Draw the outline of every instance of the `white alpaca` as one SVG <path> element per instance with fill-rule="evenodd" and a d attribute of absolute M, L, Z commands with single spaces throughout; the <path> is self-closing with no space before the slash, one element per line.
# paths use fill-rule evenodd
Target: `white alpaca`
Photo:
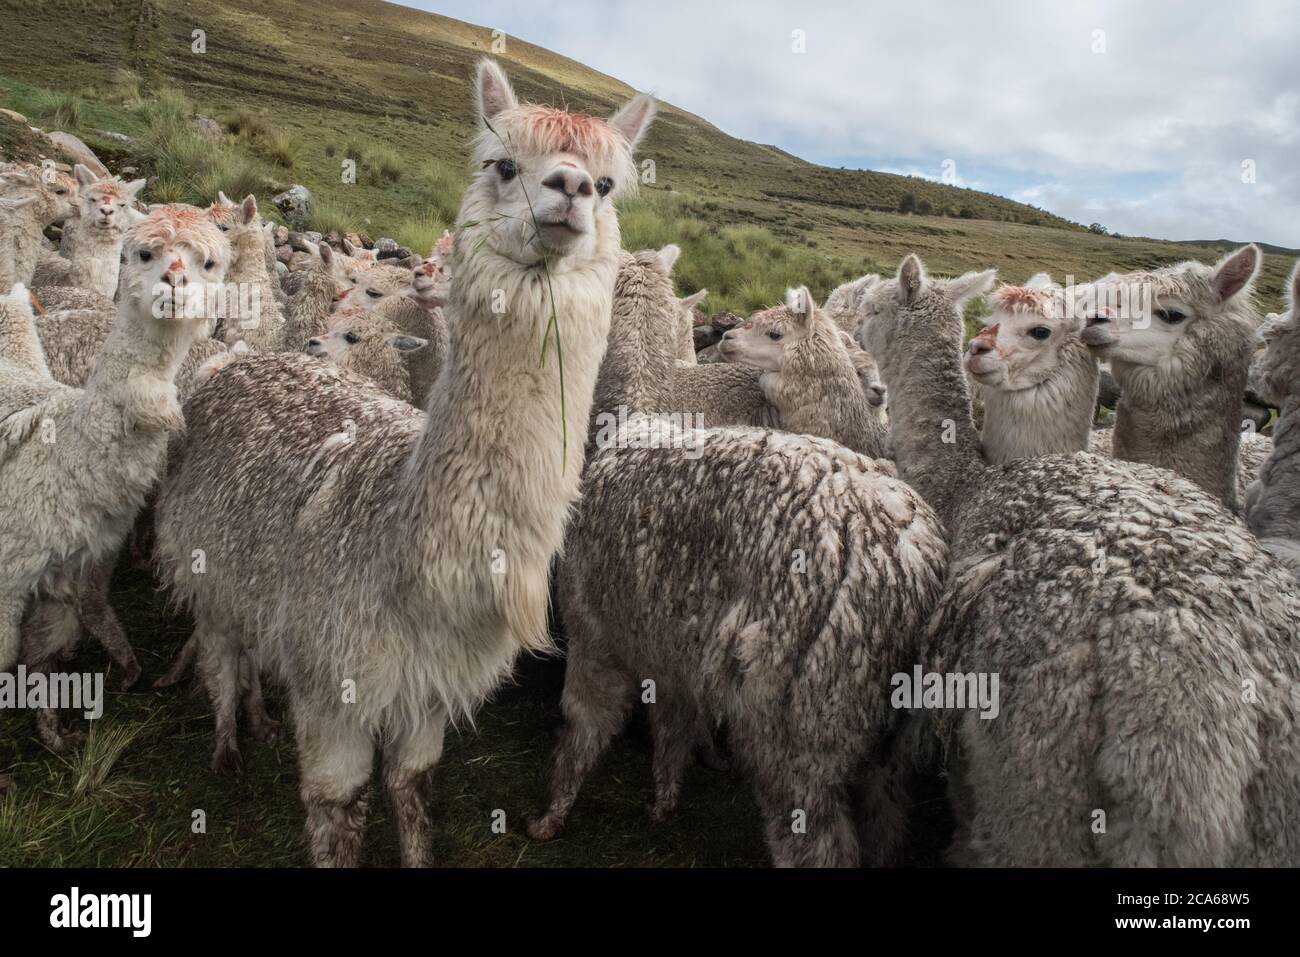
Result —
<path fill-rule="evenodd" d="M 427 347 L 428 340 L 403 334 L 390 319 L 368 310 L 354 309 L 335 315 L 329 331 L 323 336 L 310 338 L 305 349 L 307 354 L 320 358 L 335 366 L 372 379 L 380 388 L 404 402 L 412 402 L 411 376 L 405 361 L 406 357 Z"/>
<path fill-rule="evenodd" d="M 1067 306 L 1064 290 L 1041 273 L 1022 286 L 1003 285 L 990 296 L 991 313 L 982 332 L 969 343 L 964 363 L 984 407 L 980 436 L 987 461 L 997 464 L 1038 455 L 1088 450 L 1092 435 L 1092 422 L 1099 380 L 1098 363 L 1078 336 L 1084 325 Z"/>
<path fill-rule="evenodd" d="M 831 320 L 827 313 L 818 309 L 806 287 L 789 291 L 788 305 L 762 311 L 737 328 L 728 331 L 718 345 L 724 360 L 761 370 L 760 384 L 768 401 L 779 411 L 783 430 L 833 439 L 850 449 L 873 458 L 885 456 L 887 437 L 880 412 L 884 398 L 884 388 L 876 383 L 864 390 L 854 353 L 864 358 L 863 372 L 874 373 L 874 362 L 856 343 L 851 348 L 843 342 L 847 336 Z"/>
<path fill-rule="evenodd" d="M 1290 697 L 1300 677 L 1300 600 L 1285 575 L 1219 500 L 1169 471 L 1084 453 L 1039 456 L 994 466 L 982 463 L 961 365 L 961 301 L 991 283 L 992 272 L 949 281 L 929 279 L 916 256 L 908 256 L 895 279 L 872 290 L 864 306 L 863 343 L 879 363 L 890 391 L 893 448 L 900 473 L 940 512 L 949 533 L 952 560 L 932 633 L 936 643 L 926 670 L 952 675 L 1000 675 L 999 715 L 986 721 L 973 711 L 942 712 L 958 743 L 950 767 L 958 796 L 957 856 L 992 865 L 1296 865 L 1300 858 L 1300 723 Z M 1099 807 L 1107 812 L 1105 833 L 1092 829 Z M 1243 706 L 1242 687 L 1255 689 L 1251 704 Z"/>
<path fill-rule="evenodd" d="M 508 673 L 519 650 L 547 648 L 548 566 L 562 543 L 566 515 L 577 494 L 591 397 L 607 331 L 620 242 L 613 198 L 636 184 L 632 149 L 653 117 L 654 100 L 639 95 L 607 121 L 517 102 L 505 76 L 492 61 L 480 63 L 476 86 L 481 130 L 474 150 L 475 177 L 463 200 L 451 263 L 456 276 L 448 305 L 452 345 L 424 414 L 358 378 L 302 355 L 251 356 L 228 365 L 197 391 L 187 407 L 188 434 L 157 499 L 158 553 L 164 576 L 195 616 L 200 660 L 218 718 L 217 766 L 237 764 L 234 725 L 242 648 L 287 687 L 294 717 L 311 859 L 321 865 L 352 865 L 358 862 L 375 748 L 380 747 L 405 865 L 428 864 L 432 829 L 425 810 L 430 771 L 440 757 L 446 721 L 469 715 Z M 191 574 L 195 544 L 206 549 L 206 574 Z M 556 335 L 562 337 L 565 400 L 561 401 Z"/>
<path fill-rule="evenodd" d="M 1113 447 L 1116 458 L 1163 466 L 1189 478 L 1235 510 L 1237 506 L 1237 464 L 1242 422 L 1241 405 L 1259 317 L 1250 300 L 1260 260 L 1259 249 L 1251 244 L 1229 255 L 1213 267 L 1192 261 L 1151 271 L 1108 276 L 1082 290 L 1087 325 L 1080 336 L 1099 358 L 1108 360 L 1122 393 L 1116 413 Z"/>
<path fill-rule="evenodd" d="M 282 351 L 293 347 L 285 341 L 286 323 L 274 290 L 280 285 L 276 273 L 268 271 L 265 254 L 265 233 L 260 223 L 255 196 L 249 195 L 239 205 L 230 205 L 222 192 L 218 200 L 208 208 L 207 214 L 225 234 L 232 248 L 233 258 L 226 280 L 238 291 L 240 308 L 227 310 L 232 314 L 220 323 L 215 336 L 230 347 L 243 340 L 252 351 Z"/>
<path fill-rule="evenodd" d="M 63 222 L 76 213 L 78 186 L 74 179 L 51 168 L 43 169 L 27 165 L 21 165 L 0 171 L 0 292 L 7 292 L 15 283 L 30 284 L 44 248 L 42 230 L 50 224 Z"/>
<path fill-rule="evenodd" d="M 0 582 L 0 670 L 10 670 L 17 660 L 22 611 L 33 595 L 65 589 L 79 569 L 116 552 L 157 475 L 169 433 L 183 426 L 174 380 L 191 342 L 203 335 L 205 318 L 184 318 L 184 311 L 164 306 L 155 317 L 156 289 L 197 291 L 223 279 L 231 251 L 219 232 L 194 211 L 164 208 L 153 213 L 133 230 L 119 316 L 84 389 L 65 387 L 52 380 L 43 362 L 0 360 L 0 566 L 7 572 Z"/>
<path fill-rule="evenodd" d="M 45 300 L 41 287 L 72 286 L 88 290 L 111 301 L 117 293 L 122 248 L 129 230 L 142 216 L 134 207 L 136 195 L 146 182 L 142 178 L 127 183 L 115 178 L 100 180 L 85 166 L 78 165 L 74 172 L 79 186 L 78 215 L 65 225 L 60 256 L 44 261 L 36 268 L 33 281 L 39 299 Z"/>

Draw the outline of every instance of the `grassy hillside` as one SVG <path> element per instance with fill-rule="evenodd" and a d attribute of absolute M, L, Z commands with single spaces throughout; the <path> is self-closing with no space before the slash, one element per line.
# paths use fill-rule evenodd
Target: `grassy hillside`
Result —
<path fill-rule="evenodd" d="M 85 100 L 82 126 L 138 134 L 145 124 L 138 112 L 120 108 L 136 94 L 181 89 L 199 111 L 240 129 L 239 117 L 268 132 L 236 140 L 247 152 L 228 174 L 237 186 L 254 186 L 264 200 L 276 183 L 303 182 L 322 199 L 319 226 L 352 228 L 422 246 L 453 219 L 472 129 L 468 80 L 474 60 L 490 51 L 489 31 L 450 19 L 368 0 L 325 0 L 307 7 L 289 0 L 58 0 L 16 8 L 0 38 L 0 102 L 20 110 L 41 90 L 78 94 Z M 666 104 L 642 154 L 655 163 L 655 179 L 627 209 L 623 224 L 628 247 L 677 240 L 685 250 L 677 281 L 682 291 L 708 285 L 712 307 L 745 311 L 778 300 L 785 285 L 804 281 L 821 296 L 835 283 L 862 272 L 892 270 L 905 252 L 918 251 L 936 273 L 997 266 L 1005 279 L 1020 280 L 1041 269 L 1088 279 L 1107 271 L 1219 255 L 1213 246 L 1098 236 L 1041 210 L 989 195 L 900 176 L 816 167 L 769 146 L 736 140 L 695 116 Z M 619 81 L 523 41 L 508 38 L 503 59 L 522 97 L 607 113 L 633 91 Z M 1276 309 L 1289 260 L 1285 255 L 1267 256 L 1261 290 L 1265 306 Z M 187 184 L 165 175 L 163 199 L 221 181 L 210 174 Z M 905 193 L 946 216 L 897 213 Z M 358 183 L 341 182 L 341 163 L 348 155 L 358 160 Z M 192 52 L 195 29 L 205 30 L 206 53 Z M 121 145 L 87 134 L 92 145 L 121 153 Z M 151 173 L 151 157 L 137 159 Z"/>

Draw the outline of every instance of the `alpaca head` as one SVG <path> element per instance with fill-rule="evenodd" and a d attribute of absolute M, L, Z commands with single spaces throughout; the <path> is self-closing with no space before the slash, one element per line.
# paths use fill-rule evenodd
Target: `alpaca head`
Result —
<path fill-rule="evenodd" d="M 895 380 L 919 355 L 932 353 L 937 348 L 959 348 L 963 333 L 962 306 L 969 298 L 987 292 L 996 278 L 996 270 L 967 273 L 955 279 L 929 278 L 919 257 L 911 253 L 902 262 L 895 277 L 876 284 L 865 293 L 860 309 L 859 342 L 880 366 L 886 382 L 896 388 Z"/>
<path fill-rule="evenodd" d="M 207 209 L 207 216 L 225 236 L 231 247 L 232 255 L 231 265 L 264 262 L 265 241 L 258 217 L 258 211 L 255 195 L 249 194 L 241 203 L 235 204 L 221 191 L 217 199 Z"/>
<path fill-rule="evenodd" d="M 0 202 L 11 208 L 30 207 L 42 224 L 62 223 L 77 213 L 79 188 L 77 180 L 49 166 L 39 167 L 29 164 L 16 164 L 0 172 Z"/>
<path fill-rule="evenodd" d="M 1192 261 L 1150 271 L 1108 275 L 1077 292 L 1087 323 L 1080 336 L 1097 357 L 1135 366 L 1176 367 L 1192 357 L 1221 355 L 1231 342 L 1245 342 L 1257 321 L 1250 303 L 1254 280 L 1260 265 L 1260 250 L 1252 244 L 1237 250 L 1212 267 Z"/>
<path fill-rule="evenodd" d="M 166 320 L 206 320 L 220 318 L 211 314 L 215 289 L 223 283 L 232 258 L 230 243 L 204 211 L 190 206 L 166 205 L 153 208 L 146 217 L 132 228 L 126 248 L 126 278 L 128 294 L 138 303 L 152 304 L 150 311 L 154 317 Z"/>
<path fill-rule="evenodd" d="M 357 246 L 351 243 L 347 238 L 343 238 L 342 243 L 343 251 L 346 256 L 358 261 L 377 261 L 378 255 L 377 251 L 373 249 L 368 250 L 361 246 Z"/>
<path fill-rule="evenodd" d="M 868 274 L 837 286 L 828 296 L 823 309 L 834 321 L 845 317 L 856 316 L 867 293 L 882 280 L 878 274 Z"/>
<path fill-rule="evenodd" d="M 74 171 L 79 187 L 78 203 L 80 221 L 93 229 L 122 234 L 143 217 L 135 209 L 136 196 L 145 184 L 144 178 L 125 183 L 117 178 L 100 179 L 85 166 L 78 164 Z"/>
<path fill-rule="evenodd" d="M 767 372 L 778 372 L 793 354 L 821 328 L 823 336 L 837 336 L 837 331 L 824 312 L 816 307 L 806 287 L 787 290 L 787 304 L 762 310 L 753 314 L 749 319 L 725 333 L 718 345 L 719 352 L 726 361 Z"/>
<path fill-rule="evenodd" d="M 435 252 L 419 266 L 412 270 L 409 286 L 402 293 L 415 300 L 423 306 L 430 309 L 440 307 L 446 303 L 450 278 L 445 259 L 435 246 Z"/>
<path fill-rule="evenodd" d="M 361 309 L 353 309 L 338 315 L 331 322 L 329 331 L 324 335 L 310 339 L 304 350 L 308 354 L 325 360 L 345 369 L 355 369 L 364 373 L 367 357 L 378 350 L 392 349 L 400 353 L 414 352 L 426 346 L 428 340 L 402 334 L 394 330 L 389 322 Z"/>
<path fill-rule="evenodd" d="M 496 254 L 528 267 L 545 260 L 552 265 L 581 263 L 595 256 L 603 238 L 618 234 L 613 200 L 637 186 L 632 153 L 654 116 L 655 100 L 639 94 L 607 120 L 538 105 L 520 104 L 499 65 L 484 59 L 478 66 L 476 89 L 480 129 L 474 150 L 475 176 L 462 204 L 459 232 L 470 232 L 475 243 L 481 240 Z"/>
<path fill-rule="evenodd" d="M 1257 356 L 1251 367 L 1249 383 L 1252 390 L 1269 405 L 1279 408 L 1286 397 L 1300 391 L 1300 262 L 1296 264 L 1287 283 L 1288 309 L 1277 316 L 1270 315 L 1258 330 L 1258 337 L 1265 347 Z"/>
<path fill-rule="evenodd" d="M 337 296 L 333 309 L 335 313 L 358 309 L 369 311 L 375 308 L 386 296 L 404 293 L 411 286 L 412 278 L 408 270 L 377 261 L 350 259 L 341 267 L 344 277 L 344 288 Z M 336 261 L 345 257 L 335 257 Z"/>
<path fill-rule="evenodd" d="M 1034 387 L 1049 379 L 1062 364 L 1065 352 L 1073 343 L 1078 350 L 1078 336 L 1084 322 L 1067 312 L 1063 288 L 1052 283 L 1047 274 L 1039 274 L 1023 286 L 1004 285 L 990 295 L 993 312 L 986 320 L 985 329 L 969 343 L 965 360 L 967 370 L 980 385 L 1004 391 L 1017 391 Z"/>

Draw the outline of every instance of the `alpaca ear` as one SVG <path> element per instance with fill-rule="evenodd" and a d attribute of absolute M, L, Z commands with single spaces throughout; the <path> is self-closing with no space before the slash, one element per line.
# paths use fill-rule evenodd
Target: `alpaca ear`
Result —
<path fill-rule="evenodd" d="M 146 179 L 142 178 L 128 182 L 123 185 L 123 191 L 128 197 L 133 198 L 140 192 L 146 184 Z"/>
<path fill-rule="evenodd" d="M 29 195 L 16 199 L 6 199 L 0 196 L 0 208 L 15 210 L 21 209 L 35 202 L 38 198 L 33 195 Z"/>
<path fill-rule="evenodd" d="M 346 237 L 342 239 L 342 247 L 345 254 L 349 256 L 355 256 L 357 252 L 356 248 Z"/>
<path fill-rule="evenodd" d="M 233 201 L 228 198 L 224 192 L 219 190 L 218 198 L 218 202 L 224 206 L 228 207 L 232 207 L 236 205 Z"/>
<path fill-rule="evenodd" d="M 897 275 L 900 299 L 904 305 L 909 305 L 919 299 L 927 281 L 922 261 L 914 254 L 909 254 L 900 264 Z"/>
<path fill-rule="evenodd" d="M 990 269 L 982 272 L 971 272 L 945 282 L 945 291 L 955 304 L 960 305 L 973 296 L 984 294 L 991 288 L 996 278 L 996 269 Z"/>
<path fill-rule="evenodd" d="M 1025 288 L 1032 289 L 1045 289 L 1052 286 L 1052 280 L 1050 274 L 1046 272 L 1041 272 L 1032 276 L 1025 284 Z"/>
<path fill-rule="evenodd" d="M 386 342 L 392 347 L 403 353 L 408 353 L 416 351 L 423 348 L 428 344 L 428 340 L 422 338 L 399 334 L 390 334 L 385 337 Z"/>
<path fill-rule="evenodd" d="M 689 313 L 708 295 L 708 289 L 701 289 L 690 296 L 680 299 L 679 301 L 684 310 Z"/>
<path fill-rule="evenodd" d="M 494 60 L 485 58 L 480 61 L 477 68 L 476 89 L 476 105 L 479 121 L 484 125 L 504 111 L 518 106 L 518 101 L 504 72 Z"/>
<path fill-rule="evenodd" d="M 258 210 L 256 200 L 254 194 L 249 194 L 242 202 L 240 206 L 240 214 L 241 224 L 246 226 L 252 223 L 256 219 Z"/>
<path fill-rule="evenodd" d="M 1250 244 L 1233 253 L 1216 265 L 1211 282 L 1212 288 L 1221 301 L 1226 301 L 1252 284 L 1259 267 L 1261 257 L 1257 245 Z"/>
<path fill-rule="evenodd" d="M 670 275 L 673 268 L 681 253 L 680 247 L 675 244 L 668 244 L 658 251 L 657 255 L 665 270 Z"/>
<path fill-rule="evenodd" d="M 74 175 L 77 182 L 80 186 L 88 186 L 96 182 L 98 178 L 95 173 L 83 164 L 76 164 L 74 167 Z"/>
<path fill-rule="evenodd" d="M 786 299 L 787 308 L 800 326 L 806 327 L 811 321 L 815 313 L 816 308 L 809 290 L 805 285 L 787 290 Z"/>
<path fill-rule="evenodd" d="M 334 255 L 331 245 L 326 241 L 322 240 L 318 245 L 317 252 L 321 260 L 328 266 L 332 266 L 334 262 Z"/>
<path fill-rule="evenodd" d="M 607 124 L 622 134 L 634 152 L 657 112 L 657 104 L 654 98 L 646 94 L 638 94 L 610 117 Z"/>

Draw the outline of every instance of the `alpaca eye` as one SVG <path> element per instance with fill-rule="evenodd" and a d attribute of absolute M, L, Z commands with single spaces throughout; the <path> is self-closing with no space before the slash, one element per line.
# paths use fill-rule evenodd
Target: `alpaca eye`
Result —
<path fill-rule="evenodd" d="M 354 345 L 360 341 L 360 336 L 354 332 L 348 331 L 344 337 L 345 341 L 350 345 Z"/>
<path fill-rule="evenodd" d="M 140 261 L 147 264 L 152 258 L 152 254 L 149 250 L 141 249 L 138 254 Z"/>
<path fill-rule="evenodd" d="M 774 341 L 779 341 L 782 337 L 782 333 L 776 330 L 772 330 L 767 333 L 768 338 Z"/>
<path fill-rule="evenodd" d="M 383 294 L 382 291 L 371 289 L 367 289 L 366 294 L 370 297 L 375 299 L 382 298 Z"/>
<path fill-rule="evenodd" d="M 506 158 L 497 161 L 496 165 L 500 176 L 503 181 L 508 181 L 514 178 L 518 172 L 516 164 L 513 160 Z"/>
<path fill-rule="evenodd" d="M 1035 339 L 1040 341 L 1048 339 L 1051 335 L 1051 331 L 1048 327 L 1038 326 L 1029 330 L 1029 335 Z"/>
<path fill-rule="evenodd" d="M 67 189 L 60 189 L 55 191 L 56 195 L 63 196 L 67 195 Z"/>
<path fill-rule="evenodd" d="M 1172 325 L 1180 323 L 1186 319 L 1186 315 L 1178 310 L 1155 310 L 1155 314 L 1161 321 Z"/>
<path fill-rule="evenodd" d="M 218 227 L 220 231 L 225 232 L 229 231 L 229 226 L 225 225 L 220 225 L 220 223 Z"/>
<path fill-rule="evenodd" d="M 215 266 L 215 261 L 210 259 L 204 262 L 204 270 L 212 270 Z"/>
<path fill-rule="evenodd" d="M 614 184 L 611 178 L 604 176 L 596 180 L 595 188 L 598 194 L 603 197 L 607 195 L 612 189 Z"/>

